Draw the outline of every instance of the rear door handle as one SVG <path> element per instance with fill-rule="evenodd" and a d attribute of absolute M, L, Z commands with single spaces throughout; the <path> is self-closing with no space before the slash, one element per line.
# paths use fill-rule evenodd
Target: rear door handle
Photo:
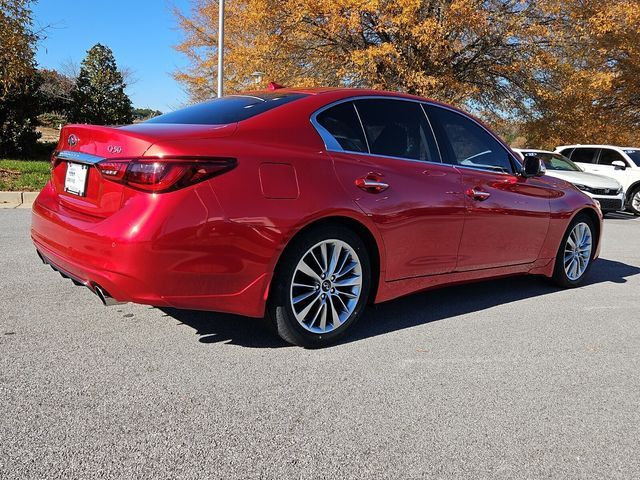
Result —
<path fill-rule="evenodd" d="M 389 188 L 389 184 L 386 183 L 379 180 L 368 177 L 362 177 L 355 180 L 355 185 L 359 188 L 367 192 L 372 193 L 379 193 Z"/>
<path fill-rule="evenodd" d="M 471 188 L 466 191 L 466 195 L 478 201 L 483 201 L 489 198 L 491 195 L 490 193 L 480 190 L 476 187 L 477 188 Z"/>

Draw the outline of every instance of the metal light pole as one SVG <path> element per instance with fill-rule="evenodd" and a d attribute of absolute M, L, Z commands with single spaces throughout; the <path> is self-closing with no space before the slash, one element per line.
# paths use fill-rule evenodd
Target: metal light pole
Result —
<path fill-rule="evenodd" d="M 224 47 L 224 0 L 219 0 L 219 15 L 218 38 L 218 53 L 217 90 L 217 94 L 218 98 L 223 97 L 223 69 Z"/>

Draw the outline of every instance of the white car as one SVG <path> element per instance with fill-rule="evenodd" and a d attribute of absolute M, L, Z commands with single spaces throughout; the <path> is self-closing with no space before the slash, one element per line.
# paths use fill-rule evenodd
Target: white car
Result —
<path fill-rule="evenodd" d="M 612 145 L 567 145 L 557 147 L 555 151 L 569 158 L 586 171 L 614 178 L 621 183 L 626 193 L 625 201 L 627 209 L 636 215 L 640 215 L 640 148 L 611 146 Z"/>
<path fill-rule="evenodd" d="M 519 149 L 515 148 L 514 151 L 520 154 L 523 158 L 528 155 L 535 156 L 544 162 L 546 169 L 546 175 L 556 177 L 571 183 L 579 189 L 599 202 L 603 213 L 623 210 L 625 197 L 622 185 L 616 180 L 610 177 L 585 172 L 578 166 L 570 160 L 561 154 L 543 150 L 531 149 Z"/>

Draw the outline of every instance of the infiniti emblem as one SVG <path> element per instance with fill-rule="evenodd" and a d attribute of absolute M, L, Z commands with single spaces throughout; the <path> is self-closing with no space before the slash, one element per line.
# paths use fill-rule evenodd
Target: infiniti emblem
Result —
<path fill-rule="evenodd" d="M 78 143 L 79 139 L 78 138 L 75 134 L 71 134 L 68 138 L 68 143 L 70 146 L 74 146 Z"/>

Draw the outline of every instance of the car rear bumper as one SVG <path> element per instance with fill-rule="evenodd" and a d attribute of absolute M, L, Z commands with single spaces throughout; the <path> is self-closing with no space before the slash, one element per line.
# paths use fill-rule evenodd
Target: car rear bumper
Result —
<path fill-rule="evenodd" d="M 142 196 L 107 218 L 95 219 L 64 208 L 56 200 L 57 193 L 48 186 L 40 194 L 33 206 L 31 236 L 37 250 L 44 261 L 65 276 L 97 293 L 101 290 L 118 302 L 132 302 L 156 306 L 217 311 L 256 317 L 263 316 L 267 289 L 271 278 L 268 267 L 273 256 L 273 250 L 253 244 L 251 234 L 265 241 L 251 229 L 228 222 L 221 216 L 211 215 L 218 203 L 210 188 L 204 186 L 174 195 L 163 195 L 161 208 L 150 194 Z M 175 212 L 190 212 L 188 218 Z"/>

